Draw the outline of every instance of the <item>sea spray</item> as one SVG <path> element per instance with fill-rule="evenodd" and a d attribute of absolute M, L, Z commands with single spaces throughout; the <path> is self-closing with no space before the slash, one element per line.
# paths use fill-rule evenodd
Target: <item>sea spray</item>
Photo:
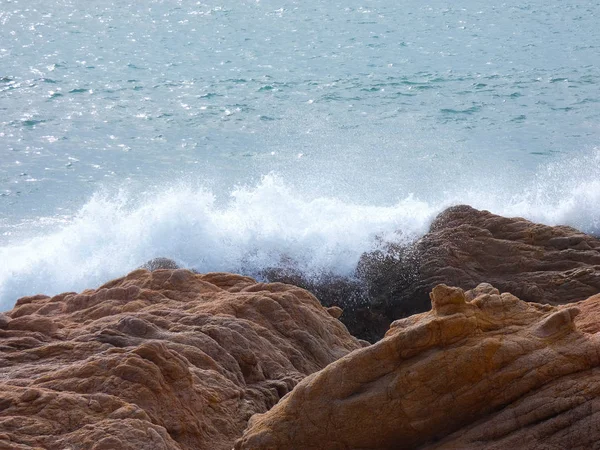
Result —
<path fill-rule="evenodd" d="M 306 199 L 287 188 L 284 182 L 274 175 L 267 175 L 257 186 L 236 188 L 224 205 L 219 205 L 211 192 L 182 185 L 146 195 L 141 205 L 134 202 L 133 197 L 122 192 L 118 196 L 95 195 L 68 224 L 56 231 L 21 242 L 10 244 L 0 249 L 0 295 L 4 308 L 9 308 L 19 296 L 40 292 L 51 294 L 84 289 L 125 273 L 156 257 L 168 256 L 181 265 L 201 271 L 231 271 L 255 274 L 263 268 L 280 265 L 284 261 L 293 261 L 297 269 L 308 274 L 330 271 L 340 276 L 352 274 L 362 253 L 380 242 L 412 239 L 425 231 L 436 210 L 410 196 L 392 206 L 382 207 L 344 203 L 333 198 Z"/>
<path fill-rule="evenodd" d="M 447 206 L 464 203 L 505 216 L 519 216 L 550 225 L 561 224 L 571 225 L 589 233 L 600 234 L 600 152 L 596 150 L 585 155 L 540 167 L 535 176 L 521 184 L 507 178 L 504 183 L 473 183 L 469 189 L 453 190 L 449 181 L 447 192 L 432 192 L 432 199 L 420 199 L 410 194 L 386 207 L 346 202 L 331 196 L 309 198 L 274 174 L 265 175 L 256 186 L 244 186 L 233 188 L 228 198 L 218 199 L 211 190 L 189 184 L 177 184 L 141 194 L 121 191 L 117 194 L 97 193 L 72 218 L 62 218 L 52 227 L 31 237 L 10 240 L 0 248 L 0 301 L 3 309 L 9 309 L 18 297 L 38 293 L 54 294 L 64 291 L 79 291 L 122 275 L 155 257 L 170 257 L 182 266 L 201 271 L 230 271 L 259 276 L 266 269 L 288 267 L 308 278 L 326 274 L 342 277 L 352 277 L 362 254 L 390 243 L 408 244 L 426 232 L 432 219 Z"/>

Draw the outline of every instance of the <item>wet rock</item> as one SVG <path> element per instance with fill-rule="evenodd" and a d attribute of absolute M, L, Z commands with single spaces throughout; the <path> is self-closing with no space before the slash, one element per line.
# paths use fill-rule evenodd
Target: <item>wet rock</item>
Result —
<path fill-rule="evenodd" d="M 377 341 L 385 332 L 389 326 L 390 322 L 382 313 L 375 312 L 367 292 L 367 284 L 359 277 L 343 277 L 327 273 L 316 276 L 308 276 L 295 269 L 289 268 L 269 268 L 260 273 L 260 277 L 272 282 L 280 282 L 294 285 L 312 292 L 326 307 L 338 307 L 343 310 L 340 320 L 344 323 L 352 335 L 371 342 Z"/>
<path fill-rule="evenodd" d="M 394 318 L 406 316 L 407 305 L 414 305 L 414 310 L 425 310 L 428 302 L 428 294 L 436 284 L 445 283 L 465 289 L 471 289 L 483 282 L 490 283 L 502 292 L 509 292 L 525 301 L 544 303 L 555 305 L 582 300 L 600 292 L 600 240 L 567 226 L 547 226 L 531 222 L 521 218 L 506 218 L 463 205 L 449 208 L 437 217 L 431 226 L 430 232 L 418 241 L 412 249 L 415 263 L 414 269 L 417 274 L 410 283 L 404 284 L 404 289 L 388 301 L 392 304 L 386 312 Z"/>
<path fill-rule="evenodd" d="M 425 311 L 429 308 L 429 293 L 438 284 L 445 283 L 465 289 L 472 289 L 481 283 L 489 282 L 502 292 L 509 292 L 523 300 L 556 305 L 581 300 L 600 292 L 600 240 L 570 227 L 539 225 L 521 218 L 506 218 L 465 206 L 456 206 L 446 210 L 435 219 L 428 234 L 409 246 L 390 244 L 378 250 L 362 255 L 355 279 L 343 289 L 332 289 L 333 285 L 343 284 L 338 280 L 328 286 L 326 278 L 318 287 L 299 281 L 305 288 L 324 295 L 326 305 L 338 305 L 346 311 L 341 319 L 356 336 L 374 342 L 381 338 L 393 320 Z M 359 307 L 346 309 L 346 298 L 360 298 Z"/>
<path fill-rule="evenodd" d="M 144 263 L 140 268 L 145 269 L 151 271 L 165 269 L 178 269 L 181 267 L 173 260 L 168 258 L 162 257 L 158 257 Z"/>

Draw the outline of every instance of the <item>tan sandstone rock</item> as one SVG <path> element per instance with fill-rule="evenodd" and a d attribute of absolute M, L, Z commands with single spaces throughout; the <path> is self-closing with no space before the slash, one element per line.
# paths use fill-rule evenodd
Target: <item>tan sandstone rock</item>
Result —
<path fill-rule="evenodd" d="M 556 305 L 585 299 L 600 292 L 600 240 L 568 226 L 548 226 L 531 222 L 522 218 L 508 218 L 462 205 L 449 208 L 438 216 L 431 225 L 429 233 L 416 242 L 405 257 L 405 264 L 400 264 L 396 271 L 387 271 L 387 279 L 379 279 L 377 289 L 388 288 L 389 296 L 383 302 L 388 304 L 390 317 L 397 318 L 428 309 L 428 292 L 437 284 L 445 283 L 465 289 L 471 289 L 483 282 L 490 283 L 502 292 L 509 292 L 522 300 Z M 400 286 L 389 288 L 401 277 L 396 273 L 401 272 L 405 276 L 412 271 L 413 275 Z"/>
<path fill-rule="evenodd" d="M 507 449 L 580 449 L 597 448 L 600 436 L 600 337 L 595 334 L 600 328 L 600 295 L 575 304 L 558 307 L 524 302 L 509 293 L 501 294 L 489 284 L 483 284 L 466 293 L 460 289 L 441 285 L 434 288 L 431 294 L 432 310 L 394 322 L 383 340 L 371 346 L 352 353 L 305 379 L 289 394 L 267 413 L 253 416 L 242 439 L 236 443 L 236 450 L 317 449 Z"/>
<path fill-rule="evenodd" d="M 258 283 L 251 278 L 221 273 L 201 275 L 185 270 L 138 270 L 96 289 L 50 297 L 36 296 L 19 299 L 14 309 L 0 316 L 0 448 L 21 449 L 230 449 L 245 427 L 249 417 L 272 407 L 302 379 L 362 345 L 334 317 L 341 311 L 328 311 L 308 292 L 290 285 Z"/>

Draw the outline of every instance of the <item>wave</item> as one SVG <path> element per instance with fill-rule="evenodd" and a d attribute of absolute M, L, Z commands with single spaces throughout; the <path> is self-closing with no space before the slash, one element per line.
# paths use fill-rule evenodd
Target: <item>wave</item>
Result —
<path fill-rule="evenodd" d="M 168 256 L 182 266 L 194 268 L 199 271 L 233 271 L 249 273 L 293 261 L 305 274 L 329 269 L 342 275 L 352 272 L 362 252 L 372 247 L 377 240 L 396 240 L 423 233 L 436 210 L 410 196 L 393 206 L 380 207 L 349 204 L 330 198 L 306 199 L 289 189 L 278 176 L 267 175 L 254 188 L 235 188 L 226 204 L 220 205 L 210 191 L 180 185 L 147 196 L 142 200 L 125 193 L 115 196 L 95 194 L 71 222 L 58 231 L 0 249 L 0 260 L 5 262 L 0 272 L 0 297 L 4 308 L 8 307 L 20 296 L 41 292 L 53 294 L 63 291 L 81 290 L 104 282 L 111 278 L 122 275 L 155 257 Z"/>
<path fill-rule="evenodd" d="M 96 286 L 131 270 L 156 257 L 170 257 L 182 266 L 201 271 L 231 271 L 254 275 L 266 268 L 292 266 L 308 276 L 326 272 L 342 276 L 351 276 L 362 254 L 387 242 L 408 243 L 426 232 L 431 221 L 439 212 L 451 205 L 465 203 L 506 216 L 519 216 L 550 225 L 567 224 L 593 234 L 600 233 L 600 150 L 586 156 L 546 165 L 527 181 L 503 180 L 484 185 L 480 182 L 469 189 L 453 193 L 450 179 L 447 191 L 433 199 L 419 199 L 411 194 L 391 205 L 379 206 L 348 203 L 332 197 L 306 198 L 275 174 L 265 175 L 256 186 L 234 188 L 226 202 L 219 202 L 210 190 L 182 184 L 144 195 L 122 192 L 116 195 L 96 193 L 78 213 L 59 228 L 28 239 L 10 243 L 0 248 L 0 307 L 9 309 L 19 297 L 37 293 L 54 294 L 66 291 L 77 291 Z"/>

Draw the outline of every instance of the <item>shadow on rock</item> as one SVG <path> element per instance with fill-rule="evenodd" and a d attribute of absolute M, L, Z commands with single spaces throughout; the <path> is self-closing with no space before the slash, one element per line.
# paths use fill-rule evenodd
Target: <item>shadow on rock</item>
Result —
<path fill-rule="evenodd" d="M 436 285 L 446 283 L 468 290 L 484 282 L 490 282 L 502 292 L 509 292 L 526 301 L 557 305 L 581 300 L 600 292 L 600 240 L 568 226 L 548 226 L 531 222 L 522 218 L 507 218 L 464 205 L 446 209 L 433 222 L 428 233 L 411 245 L 405 246 L 389 243 L 374 251 L 362 255 L 353 279 L 327 275 L 311 278 L 291 269 L 268 269 L 262 274 L 268 281 L 280 281 L 300 286 L 312 292 L 327 306 L 335 305 L 345 310 L 341 320 L 355 336 L 373 342 L 381 338 L 391 321 L 428 310 L 430 302 L 429 294 Z"/>
<path fill-rule="evenodd" d="M 426 309 L 428 301 L 422 305 L 407 301 L 401 305 L 396 305 L 393 300 L 399 296 L 417 277 L 417 265 L 411 248 L 393 244 L 388 244 L 382 249 L 363 254 L 357 267 L 354 277 L 343 277 L 329 273 L 316 276 L 308 276 L 293 268 L 270 268 L 261 272 L 260 276 L 270 282 L 281 282 L 298 286 L 310 291 L 326 306 L 338 306 L 344 311 L 340 319 L 346 326 L 352 335 L 370 342 L 377 342 L 385 333 L 396 314 L 409 315 Z"/>

